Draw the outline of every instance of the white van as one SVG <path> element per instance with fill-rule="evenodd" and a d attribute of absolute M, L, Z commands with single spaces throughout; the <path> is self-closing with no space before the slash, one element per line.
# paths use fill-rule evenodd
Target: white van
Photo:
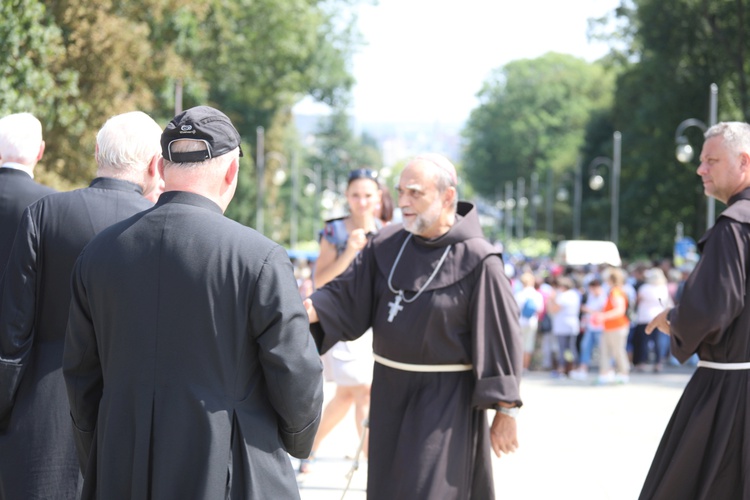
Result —
<path fill-rule="evenodd" d="M 555 254 L 554 260 L 561 265 L 566 266 L 578 266 L 607 264 L 616 267 L 620 267 L 622 263 L 617 246 L 612 241 L 594 240 L 563 240 L 558 243 Z"/>

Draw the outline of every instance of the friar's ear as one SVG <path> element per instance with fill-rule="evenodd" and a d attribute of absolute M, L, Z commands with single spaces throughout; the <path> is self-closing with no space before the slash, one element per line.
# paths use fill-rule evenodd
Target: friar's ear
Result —
<path fill-rule="evenodd" d="M 743 172 L 748 173 L 750 173 L 750 154 L 747 154 L 749 153 L 742 151 L 744 152 L 740 152 L 740 168 Z"/>
<path fill-rule="evenodd" d="M 457 196 L 457 190 L 454 186 L 449 186 L 445 191 L 445 195 L 444 204 L 447 208 L 454 205 L 454 201 Z"/>

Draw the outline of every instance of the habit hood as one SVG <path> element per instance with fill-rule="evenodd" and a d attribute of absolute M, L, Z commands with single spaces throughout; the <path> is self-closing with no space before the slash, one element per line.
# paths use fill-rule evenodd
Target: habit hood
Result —
<path fill-rule="evenodd" d="M 446 249 L 450 245 L 447 257 L 433 280 L 424 291 L 443 288 L 454 284 L 467 276 L 489 255 L 497 255 L 502 256 L 500 251 L 488 242 L 483 235 L 475 206 L 467 202 L 458 202 L 456 221 L 447 233 L 435 239 L 427 239 L 414 235 L 406 245 L 393 273 L 392 284 L 395 289 L 414 292 L 420 289 L 429 278 Z M 391 224 L 380 230 L 370 243 L 375 247 L 374 257 L 379 270 L 385 277 L 389 276 L 399 251 L 410 233 L 405 230 L 401 224 Z"/>

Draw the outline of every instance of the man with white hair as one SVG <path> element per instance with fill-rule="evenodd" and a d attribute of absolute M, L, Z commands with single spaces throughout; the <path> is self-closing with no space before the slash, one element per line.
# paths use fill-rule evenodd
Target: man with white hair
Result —
<path fill-rule="evenodd" d="M 388 224 L 367 244 L 346 272 L 317 291 L 305 302 L 315 338 L 321 352 L 327 351 L 336 341 L 356 339 L 372 326 L 375 362 L 371 395 L 369 461 L 367 494 L 369 500 L 436 499 L 494 499 L 490 450 L 498 454 L 513 452 L 517 446 L 515 417 L 521 402 L 519 385 L 522 368 L 522 346 L 519 322 L 519 309 L 504 271 L 502 256 L 483 236 L 476 209 L 469 203 L 457 201 L 457 177 L 454 165 L 441 155 L 425 154 L 412 159 L 401 174 L 398 186 L 398 203 L 403 215 L 403 224 Z M 494 421 L 489 429 L 486 414 L 487 409 L 495 409 Z"/>
<path fill-rule="evenodd" d="M 80 459 L 85 478 L 82 499 L 292 499 L 300 497 L 289 454 L 299 457 L 309 454 L 320 418 L 323 399 L 322 366 L 314 345 L 288 254 L 282 246 L 223 215 L 236 190 L 242 152 L 239 134 L 225 114 L 209 106 L 197 106 L 175 116 L 162 133 L 162 170 L 166 189 L 155 206 L 99 233 L 82 252 L 73 270 L 72 294 L 63 365 Z"/>
<path fill-rule="evenodd" d="M 28 207 L 23 214 L 4 276 L 0 282 L 0 499 L 39 498 L 74 499 L 79 491 L 79 470 L 62 370 L 64 336 L 69 312 L 71 271 L 78 255 L 95 234 L 112 224 L 153 206 L 143 195 L 157 187 L 160 180 L 158 169 L 161 127 L 143 112 L 131 112 L 111 117 L 98 132 L 96 143 L 97 176 L 87 188 L 47 196 Z"/>
<path fill-rule="evenodd" d="M 45 144 L 42 138 L 42 126 L 38 119 L 29 113 L 17 113 L 0 118 L 0 276 L 3 273 L 21 216 L 26 207 L 46 195 L 57 191 L 34 181 L 34 167 L 43 156 Z"/>

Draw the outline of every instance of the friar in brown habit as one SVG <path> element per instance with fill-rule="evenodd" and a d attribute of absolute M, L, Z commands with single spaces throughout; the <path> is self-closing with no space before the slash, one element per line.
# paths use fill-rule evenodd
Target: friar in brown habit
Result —
<path fill-rule="evenodd" d="M 500 253 L 483 237 L 475 207 L 457 200 L 457 178 L 454 166 L 443 156 L 427 154 L 412 159 L 401 175 L 398 188 L 403 223 L 386 226 L 368 244 L 346 272 L 313 294 L 306 302 L 316 342 L 323 353 L 339 340 L 354 339 L 373 327 L 375 365 L 371 396 L 369 461 L 367 495 L 370 500 L 431 499 L 494 499 L 490 449 L 498 455 L 517 449 L 515 413 L 522 404 L 519 391 L 522 351 L 518 311 Z M 490 428 L 486 414 L 488 409 L 497 410 Z"/>
<path fill-rule="evenodd" d="M 750 477 L 748 473 L 750 450 L 750 435 L 748 415 L 750 411 L 750 306 L 747 301 L 748 277 L 750 273 L 750 124 L 736 122 L 715 124 L 706 133 L 697 174 L 702 178 L 705 193 L 729 205 L 698 242 L 702 257 L 685 284 L 677 307 L 660 312 L 646 327 L 647 334 L 657 328 L 671 336 L 671 352 L 682 363 L 696 353 L 700 358 L 698 368 L 687 385 L 662 438 L 640 496 L 641 500 L 668 499 L 750 499 Z"/>

